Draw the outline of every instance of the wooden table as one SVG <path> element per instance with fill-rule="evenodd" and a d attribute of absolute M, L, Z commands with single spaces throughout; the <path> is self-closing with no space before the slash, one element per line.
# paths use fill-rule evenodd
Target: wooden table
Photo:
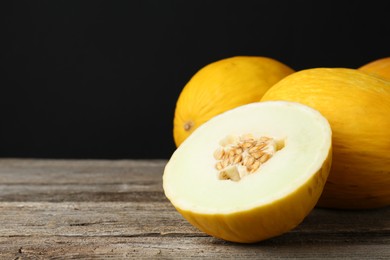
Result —
<path fill-rule="evenodd" d="M 323 209 L 316 208 L 299 227 L 281 236 L 258 243 L 249 245 L 232 243 L 211 237 L 199 231 L 184 220 L 164 196 L 162 188 L 162 175 L 166 160 L 37 160 L 15 159 L 0 159 L 0 259 L 99 258 L 103 259 L 112 258 L 186 258 L 195 256 L 212 259 L 227 258 L 235 259 L 246 258 L 325 258 L 390 259 L 390 207 L 368 211 L 347 211 Z"/>

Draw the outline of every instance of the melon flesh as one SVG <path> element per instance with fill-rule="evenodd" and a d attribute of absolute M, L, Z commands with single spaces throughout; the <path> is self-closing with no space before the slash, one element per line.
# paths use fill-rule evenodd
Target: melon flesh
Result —
<path fill-rule="evenodd" d="M 287 232 L 299 224 L 312 210 L 319 198 L 328 175 L 331 162 L 331 129 L 328 122 L 318 111 L 298 103 L 283 101 L 271 101 L 248 104 L 228 111 L 213 118 L 201 126 L 178 147 L 165 167 L 163 178 L 163 187 L 166 196 L 179 212 L 192 224 L 208 234 L 230 241 L 249 243 L 255 242 Z M 258 170 L 236 181 L 218 179 L 218 171 L 215 167 L 216 160 L 213 156 L 214 151 L 220 147 L 220 141 L 229 136 L 240 136 L 249 134 L 258 137 L 271 137 L 281 146 L 270 159 L 260 166 Z"/>

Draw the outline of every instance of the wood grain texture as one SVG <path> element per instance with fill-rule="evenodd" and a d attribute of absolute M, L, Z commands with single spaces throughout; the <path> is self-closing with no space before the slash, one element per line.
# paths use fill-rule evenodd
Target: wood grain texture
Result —
<path fill-rule="evenodd" d="M 262 258 L 266 259 L 287 258 L 305 258 L 309 259 L 322 258 L 390 259 L 390 208 L 364 211 L 347 211 L 316 208 L 296 229 L 281 236 L 258 243 L 249 245 L 232 243 L 211 237 L 197 230 L 185 221 L 164 196 L 162 188 L 162 175 L 166 160 L 34 160 L 0 159 L 0 259 L 88 259 L 161 258 L 165 259 L 197 257 L 213 259 L 228 258 L 232 259 L 247 258 Z"/>

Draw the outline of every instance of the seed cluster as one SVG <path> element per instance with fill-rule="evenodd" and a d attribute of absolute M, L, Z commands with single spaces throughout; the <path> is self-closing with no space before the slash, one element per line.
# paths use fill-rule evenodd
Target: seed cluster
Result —
<path fill-rule="evenodd" d="M 226 138 L 221 142 L 221 146 L 214 153 L 214 157 L 217 161 L 215 167 L 219 172 L 219 178 L 224 179 L 239 180 L 245 175 L 253 173 L 258 170 L 261 165 L 270 159 L 275 152 L 276 148 L 276 143 L 272 138 L 266 137 L 254 138 L 250 133 L 237 138 L 230 136 Z"/>

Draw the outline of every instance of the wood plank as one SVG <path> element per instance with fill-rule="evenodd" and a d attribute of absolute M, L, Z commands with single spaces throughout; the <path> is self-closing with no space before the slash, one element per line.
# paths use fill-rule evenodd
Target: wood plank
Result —
<path fill-rule="evenodd" d="M 388 245 L 381 244 L 375 239 L 370 243 L 357 242 L 349 237 L 345 238 L 341 237 L 332 242 L 330 238 L 323 240 L 311 240 L 315 236 L 297 236 L 292 234 L 285 236 L 290 239 L 273 239 L 260 244 L 247 245 L 233 244 L 206 237 L 109 237 L 105 238 L 99 237 L 55 237 L 19 238 L 12 243 L 6 242 L 7 246 L 1 254 L 3 259 L 116 259 L 130 258 L 145 259 L 159 258 L 172 259 L 185 259 L 195 257 L 211 259 L 311 259 L 389 259 Z M 0 247 L 5 240 L 0 238 Z M 344 240 L 346 243 L 336 243 Z"/>
<path fill-rule="evenodd" d="M 66 202 L 62 203 L 40 202 L 0 202 L 1 217 L 0 236 L 16 236 L 22 234 L 29 236 L 41 235 L 82 236 L 97 235 L 95 236 L 120 235 L 130 236 L 154 233 L 187 233 L 200 235 L 201 234 L 184 220 L 169 202 Z M 390 208 L 380 209 L 381 210 L 363 211 L 347 211 L 323 209 L 317 209 L 312 212 L 299 227 L 292 232 L 319 234 L 332 234 L 336 233 L 362 235 L 374 234 L 377 236 L 390 234 Z"/>
<path fill-rule="evenodd" d="M 141 183 L 150 181 L 160 183 L 164 167 L 167 161 L 165 160 L 46 160 L 42 159 L 38 160 L 30 159 L 0 159 L 0 184 L 26 184 L 30 185 L 39 184 L 119 184 L 136 182 Z"/>
<path fill-rule="evenodd" d="M 69 201 L 155 201 L 166 200 L 162 193 L 162 179 L 163 169 L 166 163 L 164 160 L 151 160 L 145 161 L 127 160 L 21 160 L 4 159 L 0 161 L 0 201 L 29 201 L 33 202 L 46 201 L 56 202 Z"/>
<path fill-rule="evenodd" d="M 133 257 L 152 256 L 171 257 L 175 256 L 188 257 L 194 256 L 219 257 L 239 256 L 244 257 L 336 257 L 355 257 L 373 259 L 373 251 L 376 257 L 390 257 L 390 233 L 389 224 L 390 209 L 370 211 L 339 211 L 320 209 L 315 209 L 298 228 L 279 237 L 251 245 L 242 245 L 223 241 L 209 236 L 199 231 L 187 223 L 167 202 L 147 203 L 132 202 L 122 203 L 117 202 L 109 203 L 102 202 L 98 203 L 85 202 L 49 203 L 51 202 L 38 203 L 0 202 L 1 219 L 0 238 L 0 255 L 10 257 L 26 257 L 39 256 L 43 258 L 58 256 L 58 254 L 75 257 L 100 256 L 129 256 Z"/>
<path fill-rule="evenodd" d="M 125 258 L 185 258 L 195 256 L 206 258 L 327 258 L 390 259 L 390 207 L 376 210 L 356 211 L 333 210 L 316 208 L 296 229 L 284 235 L 258 243 L 250 245 L 231 243 L 211 237 L 201 232 L 185 221 L 164 196 L 161 180 L 165 160 L 144 161 L 128 160 L 113 161 L 89 160 L 34 160 L 0 159 L 0 259 L 11 259 L 86 258 L 90 259 Z"/>

